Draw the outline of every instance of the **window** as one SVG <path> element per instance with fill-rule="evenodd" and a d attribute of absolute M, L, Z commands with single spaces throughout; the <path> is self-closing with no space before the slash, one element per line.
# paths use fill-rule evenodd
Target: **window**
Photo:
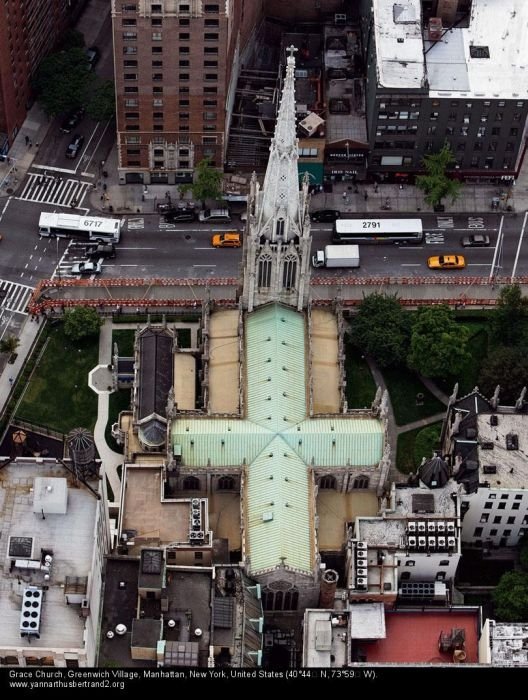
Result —
<path fill-rule="evenodd" d="M 127 136 L 125 139 L 125 143 L 128 144 L 140 144 L 140 137 L 138 136 Z"/>
<path fill-rule="evenodd" d="M 128 3 L 127 4 L 123 4 L 121 8 L 123 12 L 133 12 L 137 11 L 137 4 Z"/>
<path fill-rule="evenodd" d="M 122 22 L 122 26 L 136 26 L 136 19 L 123 19 Z"/>
<path fill-rule="evenodd" d="M 480 138 L 484 137 L 486 134 L 486 127 L 481 126 L 481 127 L 478 128 L 477 133 L 477 137 Z"/>
<path fill-rule="evenodd" d="M 507 494 L 502 494 L 501 496 L 501 500 L 507 500 L 509 499 L 509 495 Z"/>
<path fill-rule="evenodd" d="M 495 121 L 502 121 L 504 116 L 504 113 L 502 112 L 497 112 L 495 115 Z"/>
<path fill-rule="evenodd" d="M 497 150 L 498 141 L 491 141 L 488 146 L 488 150 L 494 152 Z"/>
<path fill-rule="evenodd" d="M 204 33 L 204 41 L 218 41 L 218 37 L 219 37 L 218 33 L 206 33 L 208 32 Z"/>
<path fill-rule="evenodd" d="M 516 502 L 512 504 L 512 510 L 519 510 L 520 504 L 519 502 Z"/>
<path fill-rule="evenodd" d="M 487 523 L 489 519 L 489 514 L 485 513 L 481 514 L 480 522 L 483 523 Z"/>
<path fill-rule="evenodd" d="M 500 516 L 495 516 L 493 522 L 495 524 L 501 524 L 502 517 Z"/>
<path fill-rule="evenodd" d="M 498 494 L 495 493 L 490 493 L 488 496 L 488 497 L 490 500 L 494 500 L 496 499 L 496 495 Z"/>
<path fill-rule="evenodd" d="M 189 46 L 180 46 L 179 49 L 179 54 L 188 54 L 190 53 L 190 49 Z"/>
<path fill-rule="evenodd" d="M 204 60 L 204 68 L 217 68 L 218 66 L 218 61 L 216 60 Z"/>
<path fill-rule="evenodd" d="M 161 86 L 156 86 L 154 87 L 153 88 L 153 94 L 162 94 L 163 92 L 163 87 Z"/>
<path fill-rule="evenodd" d="M 496 529 L 491 529 L 490 532 L 490 536 L 496 536 L 498 532 L 498 530 Z"/>
<path fill-rule="evenodd" d="M 186 490 L 199 490 L 200 488 L 200 483 L 199 479 L 195 477 L 189 476 L 184 479 L 183 484 L 183 489 Z"/>
<path fill-rule="evenodd" d="M 128 55 L 132 55 L 137 54 L 137 47 L 133 46 L 124 46 L 123 49 L 123 54 Z"/>
<path fill-rule="evenodd" d="M 189 87 L 184 86 L 180 86 L 178 90 L 179 92 L 179 94 L 188 94 L 189 92 Z"/>
<path fill-rule="evenodd" d="M 327 475 L 320 478 L 319 483 L 319 488 L 322 489 L 336 489 L 336 478 L 330 475 Z"/>
<path fill-rule="evenodd" d="M 182 41 L 186 41 L 190 40 L 190 33 L 186 32 L 185 33 L 181 32 L 179 34 L 179 40 Z"/>
<path fill-rule="evenodd" d="M 448 561 L 450 560 L 441 560 L 439 564 L 439 566 L 441 566 L 448 567 L 450 562 Z"/>
<path fill-rule="evenodd" d="M 153 106 L 156 107 L 162 107 L 163 105 L 163 99 L 159 98 L 155 98 L 154 100 L 153 98 Z"/>
<path fill-rule="evenodd" d="M 139 102 L 138 99 L 134 99 L 126 99 L 125 102 L 125 106 L 126 108 L 133 107 L 138 107 Z"/>
<path fill-rule="evenodd" d="M 272 259 L 271 255 L 267 253 L 263 253 L 259 256 L 258 263 L 258 288 L 269 288 L 271 283 Z"/>
<path fill-rule="evenodd" d="M 457 119 L 457 113 L 455 112 L 450 112 L 448 116 L 448 121 L 456 121 Z"/>
<path fill-rule="evenodd" d="M 409 560 L 404 564 L 408 567 L 414 567 L 415 565 L 415 561 L 413 560 Z"/>
<path fill-rule="evenodd" d="M 437 572 L 436 576 L 436 580 L 439 581 L 444 581 L 446 577 L 446 572 L 440 571 L 442 572 Z"/>
<path fill-rule="evenodd" d="M 204 12 L 207 13 L 212 13 L 217 14 L 219 11 L 219 5 L 217 4 L 206 3 L 204 7 Z"/>
<path fill-rule="evenodd" d="M 506 145 L 506 149 L 505 147 L 506 152 L 513 152 L 515 144 L 512 142 L 507 142 Z"/>
<path fill-rule="evenodd" d="M 195 561 L 198 561 L 203 560 L 203 552 L 199 551 L 195 551 L 194 553 L 194 557 Z"/>
<path fill-rule="evenodd" d="M 182 120 L 188 120 L 189 118 L 189 113 L 187 112 L 180 112 L 179 115 L 179 119 Z"/>
<path fill-rule="evenodd" d="M 160 18 L 152 18 L 151 21 L 151 26 L 154 27 L 161 27 L 162 25 L 162 19 Z"/>
<path fill-rule="evenodd" d="M 124 80 L 137 80 L 137 73 L 125 73 L 124 76 Z"/>
<path fill-rule="evenodd" d="M 153 4 L 152 3 L 151 8 L 152 13 L 161 13 L 162 11 L 162 5 L 160 4 Z"/>
<path fill-rule="evenodd" d="M 206 136 L 202 137 L 202 144 L 205 145 L 216 145 L 217 143 L 217 137 L 215 136 Z"/>
<path fill-rule="evenodd" d="M 190 103 L 189 99 L 185 98 L 183 99 L 179 99 L 179 107 L 188 107 Z"/>
<path fill-rule="evenodd" d="M 222 476 L 218 481 L 218 490 L 235 490 L 235 481 L 232 477 L 226 476 Z"/>
<path fill-rule="evenodd" d="M 204 23 L 204 27 L 209 28 L 217 28 L 219 25 L 219 21 L 216 19 L 205 19 Z"/>
<path fill-rule="evenodd" d="M 516 500 L 522 500 L 523 496 L 522 494 L 516 494 L 514 498 Z"/>
<path fill-rule="evenodd" d="M 401 573 L 401 577 L 400 577 L 402 581 L 407 580 L 409 580 L 411 576 L 411 573 L 407 571 L 405 571 Z"/>
<path fill-rule="evenodd" d="M 210 106 L 212 107 L 216 107 L 217 105 L 217 100 L 215 99 L 204 99 L 203 102 L 203 106 L 206 107 Z"/>
<path fill-rule="evenodd" d="M 163 131 L 164 127 L 163 124 L 154 124 L 153 126 L 153 130 L 156 131 Z"/>
<path fill-rule="evenodd" d="M 126 125 L 125 130 L 128 131 L 139 131 L 139 125 Z"/>
<path fill-rule="evenodd" d="M 511 128 L 510 131 L 510 136 L 514 137 L 518 136 L 519 131 L 518 128 Z"/>
<path fill-rule="evenodd" d="M 512 159 L 510 158 L 504 158 L 503 163 L 503 169 L 510 169 L 512 166 Z"/>
<path fill-rule="evenodd" d="M 503 535 L 506 537 L 512 536 L 511 535 L 512 529 L 506 529 L 503 531 Z"/>
<path fill-rule="evenodd" d="M 432 135 L 436 134 L 436 131 L 437 127 L 435 126 L 430 126 L 429 128 L 428 126 L 427 133 L 428 135 Z"/>
<path fill-rule="evenodd" d="M 187 59 L 180 59 L 178 64 L 179 66 L 179 68 L 186 68 L 190 67 L 190 61 Z"/>
<path fill-rule="evenodd" d="M 207 81 L 217 81 L 218 79 L 218 74 L 216 73 L 205 73 L 204 78 Z"/>
<path fill-rule="evenodd" d="M 494 158 L 491 156 L 489 156 L 485 158 L 485 168 L 492 168 L 494 163 Z"/>
<path fill-rule="evenodd" d="M 163 119 L 164 115 L 164 113 L 162 112 L 153 112 L 153 119 L 157 120 L 162 119 Z"/>
<path fill-rule="evenodd" d="M 123 65 L 124 68 L 133 68 L 138 66 L 138 61 L 136 60 L 124 60 Z"/>
<path fill-rule="evenodd" d="M 123 40 L 127 41 L 132 40 L 136 40 L 137 38 L 137 33 L 135 32 L 123 32 Z"/>
<path fill-rule="evenodd" d="M 493 507 L 493 503 L 491 502 L 486 502 L 484 506 L 485 509 L 491 509 Z"/>
<path fill-rule="evenodd" d="M 190 24 L 190 19 L 180 18 L 179 22 L 179 26 L 189 26 Z"/>
<path fill-rule="evenodd" d="M 356 489 L 367 489 L 369 486 L 369 477 L 363 475 L 356 478 L 355 479 L 353 483 L 353 488 Z"/>
<path fill-rule="evenodd" d="M 217 94 L 217 87 L 210 87 L 204 86 L 203 90 L 204 94 Z"/>
<path fill-rule="evenodd" d="M 138 93 L 138 89 L 137 86 L 125 86 L 124 91 L 127 94 L 136 94 Z"/>
<path fill-rule="evenodd" d="M 515 524 L 515 516 L 509 516 L 507 520 L 507 524 Z M 523 523 L 524 525 L 524 520 Z"/>
<path fill-rule="evenodd" d="M 152 32 L 152 40 L 155 41 L 161 41 L 162 39 L 162 32 Z"/>
<path fill-rule="evenodd" d="M 153 46 L 151 50 L 152 52 L 152 54 L 161 54 L 163 51 L 163 47 L 161 46 Z"/>
<path fill-rule="evenodd" d="M 445 133 L 446 136 L 450 136 L 454 135 L 454 128 L 452 127 L 447 127 Z"/>
<path fill-rule="evenodd" d="M 515 112 L 513 115 L 513 121 L 520 121 L 522 116 L 520 112 Z"/>
<path fill-rule="evenodd" d="M 130 148 L 131 149 L 126 149 L 126 154 L 129 155 L 140 155 L 140 149 Z"/>
<path fill-rule="evenodd" d="M 459 132 L 460 136 L 467 137 L 468 133 L 468 128 L 467 126 L 463 126 L 462 128 L 461 126 Z"/>
<path fill-rule="evenodd" d="M 125 114 L 125 118 L 128 119 L 139 119 L 139 113 L 137 112 L 126 112 Z"/>
<path fill-rule="evenodd" d="M 470 167 L 474 168 L 478 168 L 480 160 L 478 156 L 472 156 L 471 160 Z"/>
<path fill-rule="evenodd" d="M 180 73 L 179 76 L 179 80 L 182 81 L 189 81 L 190 79 L 190 75 L 187 73 Z"/>
<path fill-rule="evenodd" d="M 457 144 L 457 151 L 463 152 L 464 150 L 465 152 L 466 144 L 463 142 L 461 142 Z"/>
<path fill-rule="evenodd" d="M 482 535 L 483 529 L 484 528 L 478 527 L 474 529 L 474 537 L 479 537 Z"/>
<path fill-rule="evenodd" d="M 492 136 L 500 136 L 501 131 L 500 127 L 493 127 L 492 130 Z"/>

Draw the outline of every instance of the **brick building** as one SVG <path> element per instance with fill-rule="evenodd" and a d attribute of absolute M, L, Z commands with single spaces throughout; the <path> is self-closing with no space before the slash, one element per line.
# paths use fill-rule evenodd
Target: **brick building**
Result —
<path fill-rule="evenodd" d="M 85 0 L 36 0 L 24 3 L 17 0 L 5 0 L 0 6 L 0 132 L 7 134 L 6 151 L 16 136 L 26 117 L 27 111 L 32 102 L 31 79 L 43 58 L 55 47 L 58 39 L 70 25 L 85 4 Z"/>
<path fill-rule="evenodd" d="M 120 183 L 133 182 L 169 184 L 192 181 L 193 168 L 205 156 L 217 167 L 223 166 L 232 102 L 242 54 L 260 20 L 262 13 L 262 0 L 237 0 L 232 3 L 165 0 L 157 2 L 113 0 L 112 9 L 115 73 L 116 78 L 118 143 Z"/>

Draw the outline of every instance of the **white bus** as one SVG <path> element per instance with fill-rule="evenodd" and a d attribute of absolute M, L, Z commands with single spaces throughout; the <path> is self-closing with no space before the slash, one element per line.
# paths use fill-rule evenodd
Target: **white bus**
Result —
<path fill-rule="evenodd" d="M 337 219 L 334 224 L 333 243 L 360 244 L 395 243 L 421 243 L 423 239 L 423 229 L 421 219 L 402 219 Z"/>
<path fill-rule="evenodd" d="M 121 228 L 121 220 L 117 219 L 83 216 L 59 213 L 41 213 L 39 221 L 39 235 L 47 237 L 64 237 L 81 236 L 85 237 L 90 241 L 97 241 L 115 243 L 120 242 Z"/>

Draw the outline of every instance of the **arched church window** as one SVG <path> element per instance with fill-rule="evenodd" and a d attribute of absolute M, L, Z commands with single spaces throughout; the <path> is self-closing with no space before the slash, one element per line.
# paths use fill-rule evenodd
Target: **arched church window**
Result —
<path fill-rule="evenodd" d="M 369 478 L 363 475 L 356 478 L 353 483 L 353 488 L 356 489 L 367 489 L 369 486 Z"/>
<path fill-rule="evenodd" d="M 234 490 L 235 486 L 235 482 L 233 478 L 232 477 L 224 476 L 225 477 L 221 477 L 218 481 L 218 490 Z"/>
<path fill-rule="evenodd" d="M 272 261 L 271 253 L 264 253 L 259 256 L 258 262 L 258 288 L 269 288 L 271 285 Z"/>
<path fill-rule="evenodd" d="M 276 235 L 277 237 L 282 236 L 284 235 L 285 223 L 284 219 L 280 218 L 276 220 Z"/>
<path fill-rule="evenodd" d="M 294 253 L 290 253 L 285 256 L 283 270 L 283 289 L 291 289 L 295 287 L 297 271 L 297 257 Z"/>
<path fill-rule="evenodd" d="M 321 478 L 319 482 L 319 487 L 322 489 L 336 489 L 336 478 L 330 475 L 326 475 Z"/>
<path fill-rule="evenodd" d="M 186 477 L 183 482 L 183 489 L 186 490 L 200 490 L 200 481 L 198 478 L 190 476 L 191 477 Z"/>

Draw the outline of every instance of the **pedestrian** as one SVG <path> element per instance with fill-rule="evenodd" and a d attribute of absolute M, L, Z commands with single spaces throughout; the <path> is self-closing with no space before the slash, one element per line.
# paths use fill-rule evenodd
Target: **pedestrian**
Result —
<path fill-rule="evenodd" d="M 26 134 L 25 137 L 25 143 L 27 147 L 29 144 L 29 138 Z"/>
<path fill-rule="evenodd" d="M 32 144 L 33 145 L 31 141 L 29 143 L 29 148 L 32 148 Z"/>
<path fill-rule="evenodd" d="M 12 387 L 14 381 L 13 377 L 9 377 L 9 382 Z"/>
<path fill-rule="evenodd" d="M 368 194 L 366 190 L 364 193 L 364 197 L 365 203 L 368 199 Z"/>
<path fill-rule="evenodd" d="M 378 193 L 378 186 L 377 182 L 374 186 L 374 192 L 377 193 Z"/>
<path fill-rule="evenodd" d="M 342 195 L 344 201 L 345 200 L 347 199 L 347 193 L 345 190 Z"/>
<path fill-rule="evenodd" d="M 40 143 L 36 142 L 35 146 L 38 150 L 39 146 L 39 144 Z"/>

